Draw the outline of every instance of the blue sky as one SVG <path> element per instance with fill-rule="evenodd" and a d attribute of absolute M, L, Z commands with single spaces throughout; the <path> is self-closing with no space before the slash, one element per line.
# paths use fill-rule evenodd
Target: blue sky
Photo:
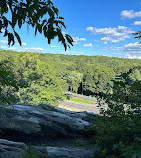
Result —
<path fill-rule="evenodd" d="M 67 30 L 63 30 L 64 32 L 69 34 L 73 37 L 75 42 L 73 47 L 65 52 L 64 47 L 59 43 L 58 43 L 56 38 L 50 45 L 47 44 L 47 40 L 43 37 L 45 36 L 38 34 L 35 38 L 34 33 L 34 28 L 29 27 L 28 31 L 25 24 L 18 32 L 21 37 L 23 44 L 21 48 L 16 41 L 15 46 L 9 47 L 7 45 L 7 39 L 2 37 L 0 34 L 0 49 L 9 49 L 17 51 L 29 51 L 47 53 L 51 53 L 81 55 L 104 55 L 112 57 L 116 57 L 129 58 L 133 59 L 136 58 L 141 59 L 141 45 L 138 44 L 139 40 L 135 39 L 132 33 L 141 30 L 141 0 L 86 0 L 88 1 L 82 0 L 60 0 L 62 1 L 55 0 L 51 0 L 57 8 L 58 7 L 61 16 L 65 17 L 65 23 L 67 27 Z"/>

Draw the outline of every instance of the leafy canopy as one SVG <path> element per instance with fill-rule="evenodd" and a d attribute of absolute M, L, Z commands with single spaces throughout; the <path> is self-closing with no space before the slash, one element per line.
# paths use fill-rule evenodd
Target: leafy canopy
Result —
<path fill-rule="evenodd" d="M 97 132 L 96 139 L 97 144 L 100 146 L 100 149 L 95 155 L 96 158 L 116 158 L 120 157 L 125 158 L 141 157 L 141 102 L 141 86 L 140 73 L 141 67 L 137 67 L 133 69 L 130 69 L 128 73 L 123 73 L 121 76 L 121 80 L 114 80 L 113 90 L 113 94 L 105 94 L 105 95 L 100 102 L 101 107 L 101 111 L 102 117 L 99 116 L 97 120 L 96 131 Z M 108 108 L 105 108 L 101 105 L 106 104 L 107 104 Z"/>
<path fill-rule="evenodd" d="M 14 45 L 15 43 L 15 36 L 21 46 L 22 44 L 20 37 L 16 31 L 15 28 L 17 25 L 20 29 L 24 23 L 25 24 L 34 28 L 35 28 L 35 37 L 37 33 L 37 32 L 43 34 L 46 39 L 48 40 L 48 44 L 50 44 L 52 39 L 53 39 L 58 36 L 58 42 L 62 43 L 65 49 L 70 48 L 70 45 L 74 46 L 73 45 L 73 40 L 71 36 L 67 34 L 63 34 L 62 32 L 62 28 L 63 28 L 67 29 L 63 21 L 64 19 L 63 17 L 59 16 L 59 10 L 53 5 L 52 1 L 48 0 L 1 0 L 0 3 L 0 33 L 4 33 L 4 37 L 8 37 L 8 45 Z M 6 18 L 9 12 L 11 15 L 11 19 Z"/>

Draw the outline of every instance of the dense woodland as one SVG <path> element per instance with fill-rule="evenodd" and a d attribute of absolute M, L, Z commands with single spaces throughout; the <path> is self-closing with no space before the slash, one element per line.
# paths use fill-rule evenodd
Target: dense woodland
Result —
<path fill-rule="evenodd" d="M 126 158 L 141 157 L 141 112 L 140 108 L 141 102 L 141 60 L 134 59 L 112 58 L 104 56 L 82 56 L 42 53 L 21 52 L 17 52 L 6 50 L 0 50 L 0 77 L 1 85 L 0 89 L 1 93 L 0 98 L 1 104 L 14 103 L 33 104 L 38 105 L 42 103 L 45 104 L 57 105 L 59 100 L 65 99 L 64 92 L 69 91 L 76 93 L 87 95 L 91 95 L 99 98 L 99 106 L 106 103 L 108 105 L 108 109 L 101 109 L 101 114 L 104 116 L 97 116 L 96 121 L 93 126 L 85 130 L 83 135 L 90 138 L 93 144 L 99 145 L 99 147 L 94 154 L 94 158 L 117 158 L 121 157 Z M 126 112 L 124 108 L 126 105 Z"/>
<path fill-rule="evenodd" d="M 0 60 L 1 70 L 5 70 L 8 72 L 7 79 L 12 83 L 14 78 L 14 80 L 19 89 L 13 88 L 13 86 L 3 86 L 3 90 L 4 94 L 1 95 L 1 99 L 2 105 L 5 100 L 5 97 L 7 97 L 11 103 L 22 103 L 26 104 L 28 103 L 37 105 L 41 103 L 55 105 L 57 105 L 58 101 L 64 99 L 64 95 L 63 92 L 70 91 L 77 93 L 86 95 L 90 95 L 103 96 L 104 93 L 112 93 L 112 89 L 113 83 L 111 80 L 120 79 L 121 74 L 129 71 L 129 69 L 136 67 L 141 66 L 141 60 L 134 59 L 134 60 L 129 59 L 117 58 L 114 57 L 112 58 L 104 56 L 84 56 L 80 55 L 78 56 L 74 55 L 70 55 L 43 53 L 20 52 L 16 52 L 8 50 L 0 50 Z M 141 69 L 137 68 L 130 74 L 130 78 L 134 80 L 141 80 Z"/>
<path fill-rule="evenodd" d="M 0 50 L 0 104 L 10 104 L 14 103 L 33 104 L 38 105 L 42 103 L 44 104 L 57 105 L 59 101 L 65 99 L 64 92 L 69 91 L 76 93 L 98 97 L 100 106 L 105 103 L 109 106 L 106 110 L 101 108 L 101 112 L 102 116 L 97 116 L 94 125 L 85 131 L 84 130 L 84 135 L 89 136 L 93 143 L 99 146 L 99 147 L 94 154 L 94 158 L 141 158 L 141 60 L 135 59 L 112 58 L 104 56 L 91 56 L 54 54 L 46 53 L 16 52 L 8 50 Z M 74 41 L 71 36 L 62 33 L 62 27 L 66 29 L 66 27 L 63 21 L 64 18 L 59 16 L 59 11 L 50 0 L 44 1 L 40 0 L 26 1 L 6 0 L 0 2 L 0 9 L 1 17 L 0 21 L 1 25 L 0 29 L 0 33 L 4 33 L 4 36 L 8 38 L 8 45 L 10 46 L 15 44 L 15 38 L 17 39 L 19 44 L 23 44 L 15 28 L 17 25 L 20 29 L 25 23 L 29 26 L 35 27 L 35 35 L 39 33 L 44 35 L 50 45 L 52 39 L 58 36 L 58 42 L 62 43 L 65 49 L 70 48 Z M 141 39 L 141 30 L 138 33 L 134 33 L 135 37 Z M 12 17 L 10 22 L 5 15 L 10 11 L 11 17 Z M 42 19 L 47 14 L 49 19 Z M 13 33 L 9 30 L 12 29 Z M 30 154 L 28 157 L 32 157 Z"/>

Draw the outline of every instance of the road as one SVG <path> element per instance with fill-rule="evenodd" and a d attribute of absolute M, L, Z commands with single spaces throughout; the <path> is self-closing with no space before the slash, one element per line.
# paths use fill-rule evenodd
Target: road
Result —
<path fill-rule="evenodd" d="M 68 100 L 65 100 L 59 103 L 58 107 L 60 108 L 67 109 L 67 110 L 80 112 L 84 111 L 88 112 L 92 112 L 96 114 L 100 114 L 100 108 L 96 106 L 98 106 L 97 99 L 92 97 L 93 98 L 89 98 L 89 96 L 87 96 L 79 94 L 67 92 L 64 93 L 67 94 L 71 95 L 71 97 L 75 97 L 77 98 L 86 100 L 91 101 L 95 103 L 95 105 L 91 104 L 81 103 Z M 107 108 L 107 106 L 105 105 L 102 106 L 105 108 Z"/>
<path fill-rule="evenodd" d="M 92 113 L 99 114 L 100 113 L 99 108 L 97 106 L 98 104 L 95 105 L 91 104 L 80 103 L 72 101 L 65 100 L 59 104 L 58 107 L 60 108 L 67 109 L 67 110 L 80 112 L 81 111 L 94 112 Z"/>
<path fill-rule="evenodd" d="M 88 97 L 90 96 L 87 96 L 79 94 L 69 92 L 65 92 L 65 94 L 71 95 L 72 97 L 76 97 L 81 99 L 90 101 L 97 102 L 97 99 L 93 97 L 91 98 Z"/>

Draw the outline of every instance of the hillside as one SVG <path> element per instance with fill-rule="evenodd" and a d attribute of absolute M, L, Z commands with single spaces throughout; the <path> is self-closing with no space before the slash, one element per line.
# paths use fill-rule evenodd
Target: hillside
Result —
<path fill-rule="evenodd" d="M 112 58 L 104 56 L 83 56 L 56 54 L 45 53 L 17 52 L 6 50 L 0 50 L 1 70 L 5 70 L 9 72 L 8 79 L 14 79 L 16 84 L 18 85 L 19 89 L 18 91 L 11 87 L 3 87 L 4 91 L 7 95 L 11 102 L 21 103 L 28 104 L 26 103 L 34 104 L 38 104 L 43 103 L 48 104 L 57 105 L 59 100 L 63 100 L 64 96 L 63 92 L 68 91 L 73 91 L 71 92 L 87 95 L 102 95 L 103 93 L 112 92 L 112 84 L 111 80 L 123 73 L 128 72 L 130 68 L 135 68 L 133 67 L 141 66 L 141 60 L 137 59 L 132 60 L 130 59 L 116 58 Z M 137 70 L 139 74 L 140 77 L 140 70 Z"/>

